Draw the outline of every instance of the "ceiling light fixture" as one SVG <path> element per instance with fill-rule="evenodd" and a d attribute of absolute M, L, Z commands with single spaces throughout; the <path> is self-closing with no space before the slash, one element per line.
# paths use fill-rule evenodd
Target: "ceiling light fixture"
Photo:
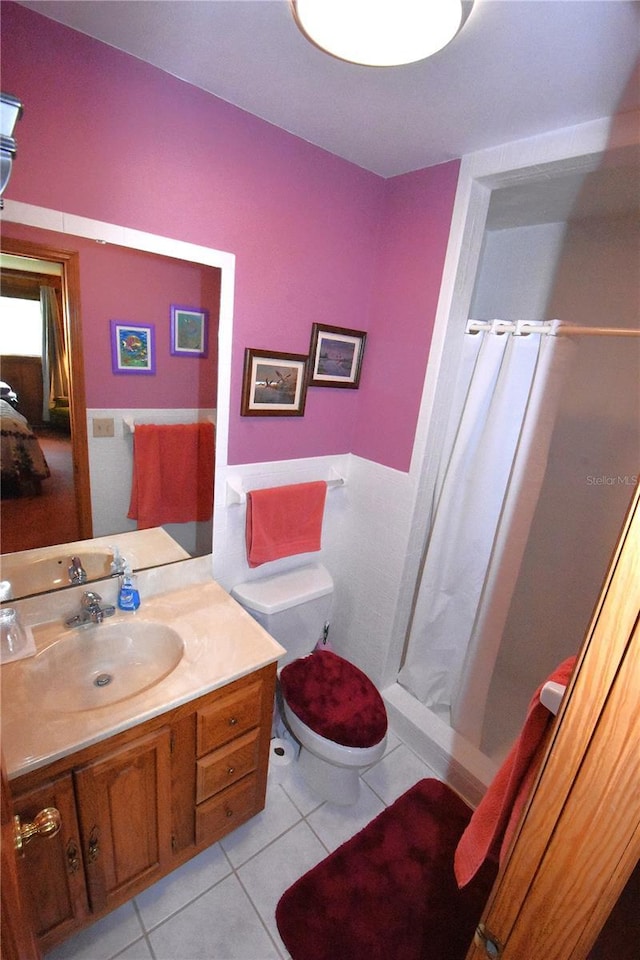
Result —
<path fill-rule="evenodd" d="M 411 63 L 427 58 L 448 44 L 458 32 L 471 4 L 460 0 L 291 0 L 294 17 L 300 29 L 311 42 L 333 56 L 353 63 L 370 66 L 393 66 Z"/>

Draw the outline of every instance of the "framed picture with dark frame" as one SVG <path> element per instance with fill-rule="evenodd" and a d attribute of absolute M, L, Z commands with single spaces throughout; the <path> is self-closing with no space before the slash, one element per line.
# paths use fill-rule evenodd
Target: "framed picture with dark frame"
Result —
<path fill-rule="evenodd" d="M 241 416 L 303 416 L 306 396 L 308 356 L 303 355 L 245 348 Z"/>
<path fill-rule="evenodd" d="M 202 358 L 207 356 L 209 315 L 207 309 L 185 306 L 171 305 L 171 355 L 198 357 Z"/>
<path fill-rule="evenodd" d="M 366 332 L 318 323 L 314 323 L 312 327 L 309 361 L 310 366 L 308 386 L 335 387 L 355 389 L 359 388 L 362 361 L 366 340 Z"/>
<path fill-rule="evenodd" d="M 155 330 L 152 324 L 136 324 L 123 321 L 110 320 L 111 332 L 112 368 L 113 374 L 155 374 Z"/>

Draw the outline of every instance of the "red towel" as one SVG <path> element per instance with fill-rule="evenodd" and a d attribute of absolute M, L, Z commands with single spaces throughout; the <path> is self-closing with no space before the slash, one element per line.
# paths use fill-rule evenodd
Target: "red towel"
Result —
<path fill-rule="evenodd" d="M 320 550 L 323 517 L 327 486 L 324 480 L 252 491 L 247 494 L 246 531 L 247 558 L 250 567 L 255 567 L 269 561 L 296 554 Z"/>
<path fill-rule="evenodd" d="M 136 425 L 134 437 L 134 458 L 131 496 L 128 518 L 137 520 L 139 530 L 164 524 L 208 520 L 212 517 L 213 502 L 214 428 L 211 422 L 164 425 Z"/>
<path fill-rule="evenodd" d="M 474 813 L 457 846 L 454 861 L 454 869 L 458 886 L 462 887 L 470 881 L 487 858 L 503 860 L 538 771 L 554 717 L 540 701 L 540 695 L 544 682 L 536 691 L 530 703 L 523 729 Z M 562 663 L 547 680 L 566 685 L 571 675 L 576 659 L 574 655 Z"/>

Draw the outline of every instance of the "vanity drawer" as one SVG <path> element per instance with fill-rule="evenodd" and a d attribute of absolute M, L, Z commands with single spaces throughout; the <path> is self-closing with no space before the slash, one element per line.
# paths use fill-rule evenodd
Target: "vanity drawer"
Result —
<path fill-rule="evenodd" d="M 252 774 L 196 807 L 196 844 L 215 842 L 254 815 L 261 807 L 257 802 L 257 777 Z"/>
<path fill-rule="evenodd" d="M 261 683 L 256 683 L 244 687 L 226 696 L 221 697 L 217 702 L 208 707 L 198 710 L 197 723 L 197 756 L 200 757 L 236 738 L 258 725 L 261 717 Z"/>
<path fill-rule="evenodd" d="M 229 744 L 196 761 L 197 776 L 196 783 L 196 803 L 200 803 L 226 787 L 238 781 L 257 768 L 260 740 L 258 728 L 234 740 Z"/>

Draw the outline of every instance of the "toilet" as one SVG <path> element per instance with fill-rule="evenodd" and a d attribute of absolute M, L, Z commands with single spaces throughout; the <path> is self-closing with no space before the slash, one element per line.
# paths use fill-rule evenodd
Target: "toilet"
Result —
<path fill-rule="evenodd" d="M 289 730 L 300 744 L 299 767 L 307 783 L 318 795 L 331 802 L 344 805 L 356 803 L 359 793 L 359 776 L 361 769 L 381 758 L 386 747 L 387 715 L 381 696 L 369 678 L 350 662 L 318 644 L 328 623 L 333 597 L 333 579 L 321 563 L 313 563 L 293 570 L 240 584 L 231 589 L 232 596 L 287 650 L 278 667 L 280 696 L 283 718 Z"/>

